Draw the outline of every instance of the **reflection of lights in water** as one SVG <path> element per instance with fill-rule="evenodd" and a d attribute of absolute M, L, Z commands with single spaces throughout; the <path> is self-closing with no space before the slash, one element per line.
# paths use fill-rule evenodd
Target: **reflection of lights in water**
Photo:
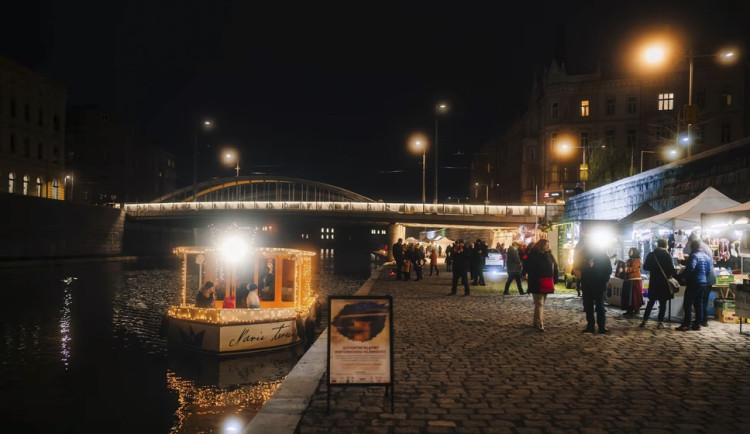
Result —
<path fill-rule="evenodd" d="M 170 432 L 174 433 L 183 432 L 212 432 L 223 425 L 225 433 L 241 431 L 232 431 L 228 429 L 245 426 L 276 391 L 285 378 L 281 378 L 274 381 L 262 382 L 226 389 L 215 386 L 198 386 L 192 381 L 181 378 L 170 369 L 167 372 L 167 384 L 168 390 L 176 392 L 178 396 L 178 407 L 174 413 L 175 420 Z M 236 415 L 230 419 L 223 419 L 228 414 Z"/>
<path fill-rule="evenodd" d="M 71 288 L 70 286 L 73 281 L 78 279 L 75 277 L 69 277 L 62 280 L 65 284 L 63 295 L 63 304 L 60 321 L 61 341 L 61 349 L 62 361 L 67 371 L 69 366 L 70 352 L 69 346 L 71 341 L 70 330 L 71 314 L 70 309 L 72 302 Z"/>

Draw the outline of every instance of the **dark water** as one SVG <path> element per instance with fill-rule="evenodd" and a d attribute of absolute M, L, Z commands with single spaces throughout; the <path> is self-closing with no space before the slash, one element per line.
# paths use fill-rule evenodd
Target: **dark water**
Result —
<path fill-rule="evenodd" d="M 232 417 L 241 425 L 246 424 L 278 387 L 304 351 L 300 346 L 289 350 L 226 360 L 168 351 L 166 340 L 159 334 L 162 317 L 168 306 L 180 303 L 180 261 L 166 259 L 158 261 L 88 263 L 33 268 L 0 269 L 0 280 L 3 284 L 3 302 L 0 308 L 0 426 L 15 432 L 66 433 L 112 432 L 135 433 L 161 433 L 226 432 L 224 427 Z M 369 275 L 369 269 L 357 274 L 333 275 L 333 257 L 318 257 L 315 284 L 324 307 L 327 295 L 353 294 Z"/>

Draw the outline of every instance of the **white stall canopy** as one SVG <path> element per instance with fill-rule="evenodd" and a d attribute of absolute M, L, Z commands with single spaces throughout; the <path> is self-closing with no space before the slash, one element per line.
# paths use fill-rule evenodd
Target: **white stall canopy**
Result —
<path fill-rule="evenodd" d="M 726 208 L 736 206 L 740 202 L 733 200 L 712 187 L 709 187 L 693 199 L 668 211 L 635 222 L 633 226 L 635 230 L 644 230 L 649 229 L 653 230 L 666 229 L 675 231 L 679 229 L 688 230 L 701 226 L 701 214 Z"/>
<path fill-rule="evenodd" d="M 715 230 L 724 228 L 743 229 L 750 228 L 750 201 L 742 204 L 722 209 L 702 213 L 701 218 L 702 223 L 701 225 L 704 229 Z"/>

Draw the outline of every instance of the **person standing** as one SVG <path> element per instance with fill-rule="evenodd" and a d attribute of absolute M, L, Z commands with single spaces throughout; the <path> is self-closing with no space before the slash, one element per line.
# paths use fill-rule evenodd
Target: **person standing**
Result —
<path fill-rule="evenodd" d="M 638 315 L 643 302 L 643 292 L 642 288 L 641 265 L 640 253 L 638 249 L 633 247 L 628 250 L 628 258 L 625 263 L 625 278 L 623 282 L 623 298 L 627 296 L 627 299 L 622 299 L 621 304 L 626 310 L 624 316 L 630 318 Z"/>
<path fill-rule="evenodd" d="M 440 245 L 438 245 L 437 249 L 438 249 L 437 253 L 439 258 L 440 257 L 442 256 L 442 246 Z"/>
<path fill-rule="evenodd" d="M 411 277 L 411 270 L 414 264 L 414 247 L 412 243 L 408 243 L 404 248 L 403 263 L 403 272 L 402 276 L 404 280 L 408 281 Z"/>
<path fill-rule="evenodd" d="M 402 238 L 398 238 L 397 242 L 393 245 L 392 249 L 392 253 L 396 264 L 396 272 L 397 280 L 403 280 L 402 270 L 404 258 L 404 251 L 403 240 Z"/>
<path fill-rule="evenodd" d="M 671 256 L 667 250 L 667 239 L 661 238 L 657 240 L 657 248 L 646 256 L 643 268 L 650 273 L 649 280 L 648 301 L 642 321 L 639 327 L 645 327 L 646 323 L 649 318 L 655 302 L 659 302 L 658 320 L 657 329 L 664 329 L 663 322 L 667 305 L 667 301 L 673 299 L 674 296 L 667 282 L 667 278 L 674 276 L 675 272 Z"/>
<path fill-rule="evenodd" d="M 685 269 L 683 273 L 686 285 L 683 308 L 684 312 L 684 316 L 680 326 L 676 327 L 677 331 L 700 330 L 703 319 L 703 293 L 706 288 L 709 274 L 712 267 L 712 261 L 701 248 L 699 240 L 694 240 L 689 243 L 691 253 L 685 262 Z M 695 322 L 691 325 L 692 309 L 695 308 Z"/>
<path fill-rule="evenodd" d="M 595 333 L 595 325 L 597 323 L 600 334 L 605 334 L 610 332 L 606 327 L 606 316 L 604 303 L 606 296 L 606 285 L 610 278 L 612 273 L 612 265 L 609 258 L 604 250 L 603 246 L 587 243 L 582 250 L 580 274 L 583 307 L 586 314 L 587 326 L 584 332 L 589 333 Z M 596 320 L 593 313 L 596 312 Z"/>
<path fill-rule="evenodd" d="M 469 251 L 465 248 L 463 240 L 459 238 L 456 242 L 451 252 L 452 268 L 452 287 L 451 292 L 447 295 L 455 295 L 457 290 L 457 285 L 460 278 L 464 287 L 464 295 L 466 296 L 470 295 L 470 292 L 468 280 L 469 258 Z"/>
<path fill-rule="evenodd" d="M 483 245 L 482 241 L 478 239 L 470 248 L 470 269 L 472 281 L 472 285 L 478 285 L 485 286 L 485 282 L 483 272 L 485 262 Z"/>
<path fill-rule="evenodd" d="M 690 251 L 690 242 L 697 239 L 700 243 L 701 248 L 711 261 L 711 264 L 707 278 L 706 287 L 703 293 L 702 299 L 703 303 L 703 312 L 702 321 L 700 325 L 706 327 L 708 326 L 707 321 L 707 310 L 710 293 L 713 289 L 713 287 L 716 283 L 716 277 L 713 258 L 713 251 L 709 245 L 705 241 L 701 239 L 697 231 L 693 231 L 688 238 L 689 242 L 688 246 L 684 250 L 684 254 L 689 255 Z"/>
<path fill-rule="evenodd" d="M 413 253 L 413 262 L 415 270 L 416 276 L 416 281 L 422 280 L 423 276 L 423 267 L 426 260 L 423 246 L 421 244 L 417 246 L 414 246 Z"/>
<path fill-rule="evenodd" d="M 525 294 L 522 288 L 521 275 L 521 260 L 518 253 L 518 246 L 516 242 L 513 242 L 511 246 L 507 249 L 506 254 L 507 255 L 506 268 L 508 274 L 508 278 L 505 285 L 505 289 L 503 294 L 508 295 L 510 286 L 513 281 L 516 281 L 519 293 L 519 294 L 523 295 Z"/>
<path fill-rule="evenodd" d="M 437 250 L 438 249 L 433 248 L 430 252 L 430 271 L 429 275 L 432 276 L 433 270 L 434 270 L 437 276 L 439 276 L 438 261 L 439 254 Z"/>
<path fill-rule="evenodd" d="M 534 302 L 534 311 L 533 324 L 536 329 L 542 332 L 545 331 L 543 319 L 543 315 L 544 305 L 548 294 L 554 293 L 554 284 L 558 282 L 558 267 L 556 261 L 550 251 L 549 243 L 547 239 L 542 239 L 534 244 L 530 251 L 525 265 L 528 278 L 528 292 L 532 295 Z"/>

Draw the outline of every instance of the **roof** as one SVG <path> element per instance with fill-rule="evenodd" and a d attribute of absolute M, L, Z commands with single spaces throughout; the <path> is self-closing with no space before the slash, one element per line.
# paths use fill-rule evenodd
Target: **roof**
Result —
<path fill-rule="evenodd" d="M 693 199 L 666 212 L 642 219 L 633 223 L 634 227 L 638 229 L 669 229 L 673 230 L 682 229 L 690 229 L 701 225 L 701 213 L 718 210 L 725 208 L 734 206 L 740 204 L 712 187 L 709 187 Z"/>
<path fill-rule="evenodd" d="M 617 224 L 621 226 L 631 225 L 637 221 L 651 217 L 656 215 L 659 213 L 653 207 L 646 202 L 642 204 L 632 212 L 626 216 L 617 221 Z"/>

